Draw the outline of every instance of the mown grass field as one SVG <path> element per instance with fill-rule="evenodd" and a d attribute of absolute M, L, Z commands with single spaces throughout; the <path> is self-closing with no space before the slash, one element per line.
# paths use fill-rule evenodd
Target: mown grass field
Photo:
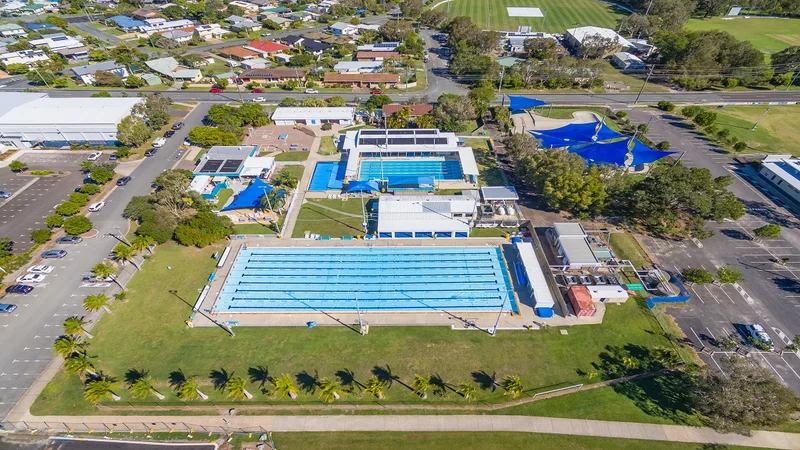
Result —
<path fill-rule="evenodd" d="M 463 16 L 469 16 L 477 26 L 484 29 L 489 28 L 502 31 L 517 31 L 519 26 L 532 26 L 534 31 L 542 31 L 554 33 L 563 33 L 566 29 L 583 26 L 595 26 L 611 28 L 617 28 L 618 22 L 627 12 L 612 5 L 591 0 L 572 0 L 568 2 L 553 0 L 454 0 L 436 7 L 440 9 L 449 10 L 450 17 Z M 509 17 L 506 7 L 535 7 L 540 8 L 545 17 L 541 18 L 527 17 Z"/>
<path fill-rule="evenodd" d="M 758 49 L 767 54 L 775 53 L 791 46 L 800 45 L 800 19 L 764 18 L 753 17 L 749 18 L 740 17 L 728 20 L 716 18 L 701 20 L 692 19 L 685 27 L 690 30 L 719 30 L 728 32 L 740 40 L 749 41 Z"/>
<path fill-rule="evenodd" d="M 490 389 L 492 376 L 499 380 L 508 375 L 520 375 L 525 387 L 525 395 L 574 384 L 590 382 L 584 374 L 598 364 L 619 363 L 617 353 L 610 354 L 606 346 L 623 347 L 633 354 L 647 354 L 653 347 L 669 345 L 650 312 L 632 300 L 622 305 L 609 305 L 603 324 L 568 327 L 568 334 L 562 336 L 558 327 L 534 332 L 500 331 L 495 338 L 481 332 L 456 332 L 447 327 L 373 327 L 365 338 L 347 327 L 287 328 L 276 327 L 236 328 L 236 338 L 217 328 L 187 328 L 183 322 L 189 316 L 199 288 L 203 287 L 216 262 L 210 255 L 222 248 L 222 244 L 203 249 L 187 248 L 170 243 L 161 246 L 129 284 L 129 301 L 111 305 L 114 313 L 104 315 L 92 332 L 95 336 L 88 351 L 97 369 L 119 381 L 116 391 L 124 400 L 151 410 L 119 410 L 121 414 L 157 413 L 159 406 L 169 409 L 182 405 L 169 381 L 171 373 L 179 371 L 186 377 L 196 376 L 206 394 L 217 404 L 228 402 L 225 391 L 214 387 L 211 377 L 213 371 L 224 371 L 231 375 L 267 374 L 273 377 L 289 374 L 300 388 L 298 404 L 321 404 L 313 380 L 317 377 L 333 377 L 342 371 L 351 371 L 355 380 L 362 383 L 374 373 L 398 377 L 387 390 L 385 403 L 419 403 L 424 402 L 406 387 L 415 374 L 437 375 L 451 387 L 471 380 L 478 387 L 478 402 L 496 402 L 505 400 L 501 389 Z M 109 414 L 83 401 L 81 384 L 77 376 L 59 373 L 46 387 L 31 409 L 32 414 Z M 167 399 L 156 403 L 154 397 L 144 401 L 133 399 L 125 384 L 126 374 L 133 370 L 148 372 Z M 257 398 L 247 403 L 286 403 L 290 401 L 272 399 L 269 393 L 272 385 L 251 381 L 247 387 Z M 355 393 L 341 397 L 340 403 L 374 404 L 378 401 L 367 395 Z M 467 401 L 449 390 L 445 398 L 431 397 L 426 401 L 433 404 L 463 404 Z"/>
<path fill-rule="evenodd" d="M 717 119 L 715 123 L 720 129 L 726 128 L 730 130 L 731 135 L 748 144 L 748 149 L 743 153 L 790 153 L 794 155 L 800 155 L 800 106 L 730 106 L 723 109 L 713 109 L 717 114 Z M 753 126 L 765 112 L 769 107 L 769 112 L 763 118 L 755 131 L 751 130 Z"/>

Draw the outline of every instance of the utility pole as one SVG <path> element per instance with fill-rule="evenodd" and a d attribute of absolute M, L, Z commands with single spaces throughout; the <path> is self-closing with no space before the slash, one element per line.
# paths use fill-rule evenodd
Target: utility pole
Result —
<path fill-rule="evenodd" d="M 34 69 L 36 68 L 33 69 L 44 83 L 49 90 L 50 88 L 49 82 L 48 84 L 46 80 L 43 76 L 42 76 L 38 69 Z"/>
<path fill-rule="evenodd" d="M 772 108 L 767 108 L 767 109 L 758 120 L 754 125 L 751 130 L 751 131 L 755 131 L 762 120 L 767 114 L 770 110 Z"/>
<path fill-rule="evenodd" d="M 791 80 L 786 89 L 788 91 L 790 88 L 794 83 L 800 74 L 800 67 L 796 67 L 792 70 L 794 70 L 794 75 Z"/>
<path fill-rule="evenodd" d="M 501 66 L 501 70 L 500 77 L 498 85 L 498 93 L 500 93 L 501 92 L 504 75 L 505 66 Z"/>
<path fill-rule="evenodd" d="M 645 87 L 653 73 L 654 67 L 655 66 L 651 66 L 645 81 L 636 97 L 634 104 L 635 105 L 637 104 L 642 94 Z"/>

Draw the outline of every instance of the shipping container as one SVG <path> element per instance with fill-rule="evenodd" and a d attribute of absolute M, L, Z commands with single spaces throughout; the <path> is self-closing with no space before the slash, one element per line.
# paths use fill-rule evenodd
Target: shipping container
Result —
<path fill-rule="evenodd" d="M 594 304 L 593 304 L 591 295 L 588 288 L 585 286 L 573 286 L 568 290 L 567 295 L 574 310 L 576 315 L 580 317 L 589 317 L 594 315 L 596 311 Z"/>

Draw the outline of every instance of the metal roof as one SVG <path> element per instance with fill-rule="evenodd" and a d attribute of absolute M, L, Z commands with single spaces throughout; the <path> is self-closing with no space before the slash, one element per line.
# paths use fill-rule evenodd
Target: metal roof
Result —
<path fill-rule="evenodd" d="M 559 242 L 564 254 L 566 261 L 564 262 L 571 265 L 575 264 L 592 265 L 596 265 L 598 262 L 596 257 L 589 244 L 585 238 L 573 237 L 567 237 L 565 238 L 559 238 Z"/>
<path fill-rule="evenodd" d="M 142 101 L 142 98 L 52 98 L 44 97 L 20 105 L 0 116 L 0 125 L 37 125 L 60 124 L 79 124 L 84 125 L 118 123 L 121 119 L 130 114 L 134 105 Z"/>
<path fill-rule="evenodd" d="M 505 200 L 518 200 L 519 198 L 517 192 L 513 186 L 498 186 L 494 187 L 481 187 L 481 196 L 484 200 L 489 201 L 496 200 L 494 201 Z"/>
<path fill-rule="evenodd" d="M 580 223 L 554 223 L 554 229 L 557 236 L 562 237 L 579 237 L 583 238 L 587 236 L 585 231 Z"/>
<path fill-rule="evenodd" d="M 474 213 L 476 206 L 475 200 L 467 196 L 381 196 L 378 205 L 378 232 L 446 232 L 451 231 L 468 232 L 470 228 L 469 223 L 469 218 L 453 218 L 452 213 Z"/>
<path fill-rule="evenodd" d="M 120 69 L 125 67 L 112 61 L 106 61 L 100 63 L 81 66 L 73 67 L 75 68 L 70 69 L 76 76 L 80 76 L 94 73 L 98 71 L 108 71 Z"/>
<path fill-rule="evenodd" d="M 325 120 L 354 120 L 355 108 L 349 107 L 277 107 L 272 116 L 272 120 L 312 119 Z"/>

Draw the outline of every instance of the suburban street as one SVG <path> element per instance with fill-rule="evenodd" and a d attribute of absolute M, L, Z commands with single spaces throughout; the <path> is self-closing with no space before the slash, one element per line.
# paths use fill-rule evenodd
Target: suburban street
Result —
<path fill-rule="evenodd" d="M 122 218 L 122 211 L 133 196 L 148 195 L 153 179 L 164 170 L 170 168 L 176 161 L 178 148 L 193 127 L 200 125 L 211 104 L 200 104 L 184 120 L 186 126 L 177 132 L 154 157 L 144 159 L 132 174 L 133 180 L 123 187 L 116 187 L 104 200 L 107 204 L 100 212 L 88 214 L 99 233 L 97 237 L 84 239 L 80 244 L 56 246 L 69 252 L 63 259 L 45 259 L 44 263 L 55 266 L 55 270 L 28 295 L 6 295 L 4 302 L 17 304 L 18 308 L 13 314 L 0 316 L 0 340 L 3 344 L 3 350 L 0 354 L 0 417 L 4 417 L 52 358 L 52 344 L 61 334 L 61 325 L 67 317 L 87 315 L 81 303 L 85 296 L 102 292 L 102 288 L 81 287 L 81 275 L 90 271 L 91 267 L 105 258 L 118 242 L 109 233 L 127 233 L 128 221 Z M 57 202 L 54 198 L 45 204 L 50 208 Z"/>

